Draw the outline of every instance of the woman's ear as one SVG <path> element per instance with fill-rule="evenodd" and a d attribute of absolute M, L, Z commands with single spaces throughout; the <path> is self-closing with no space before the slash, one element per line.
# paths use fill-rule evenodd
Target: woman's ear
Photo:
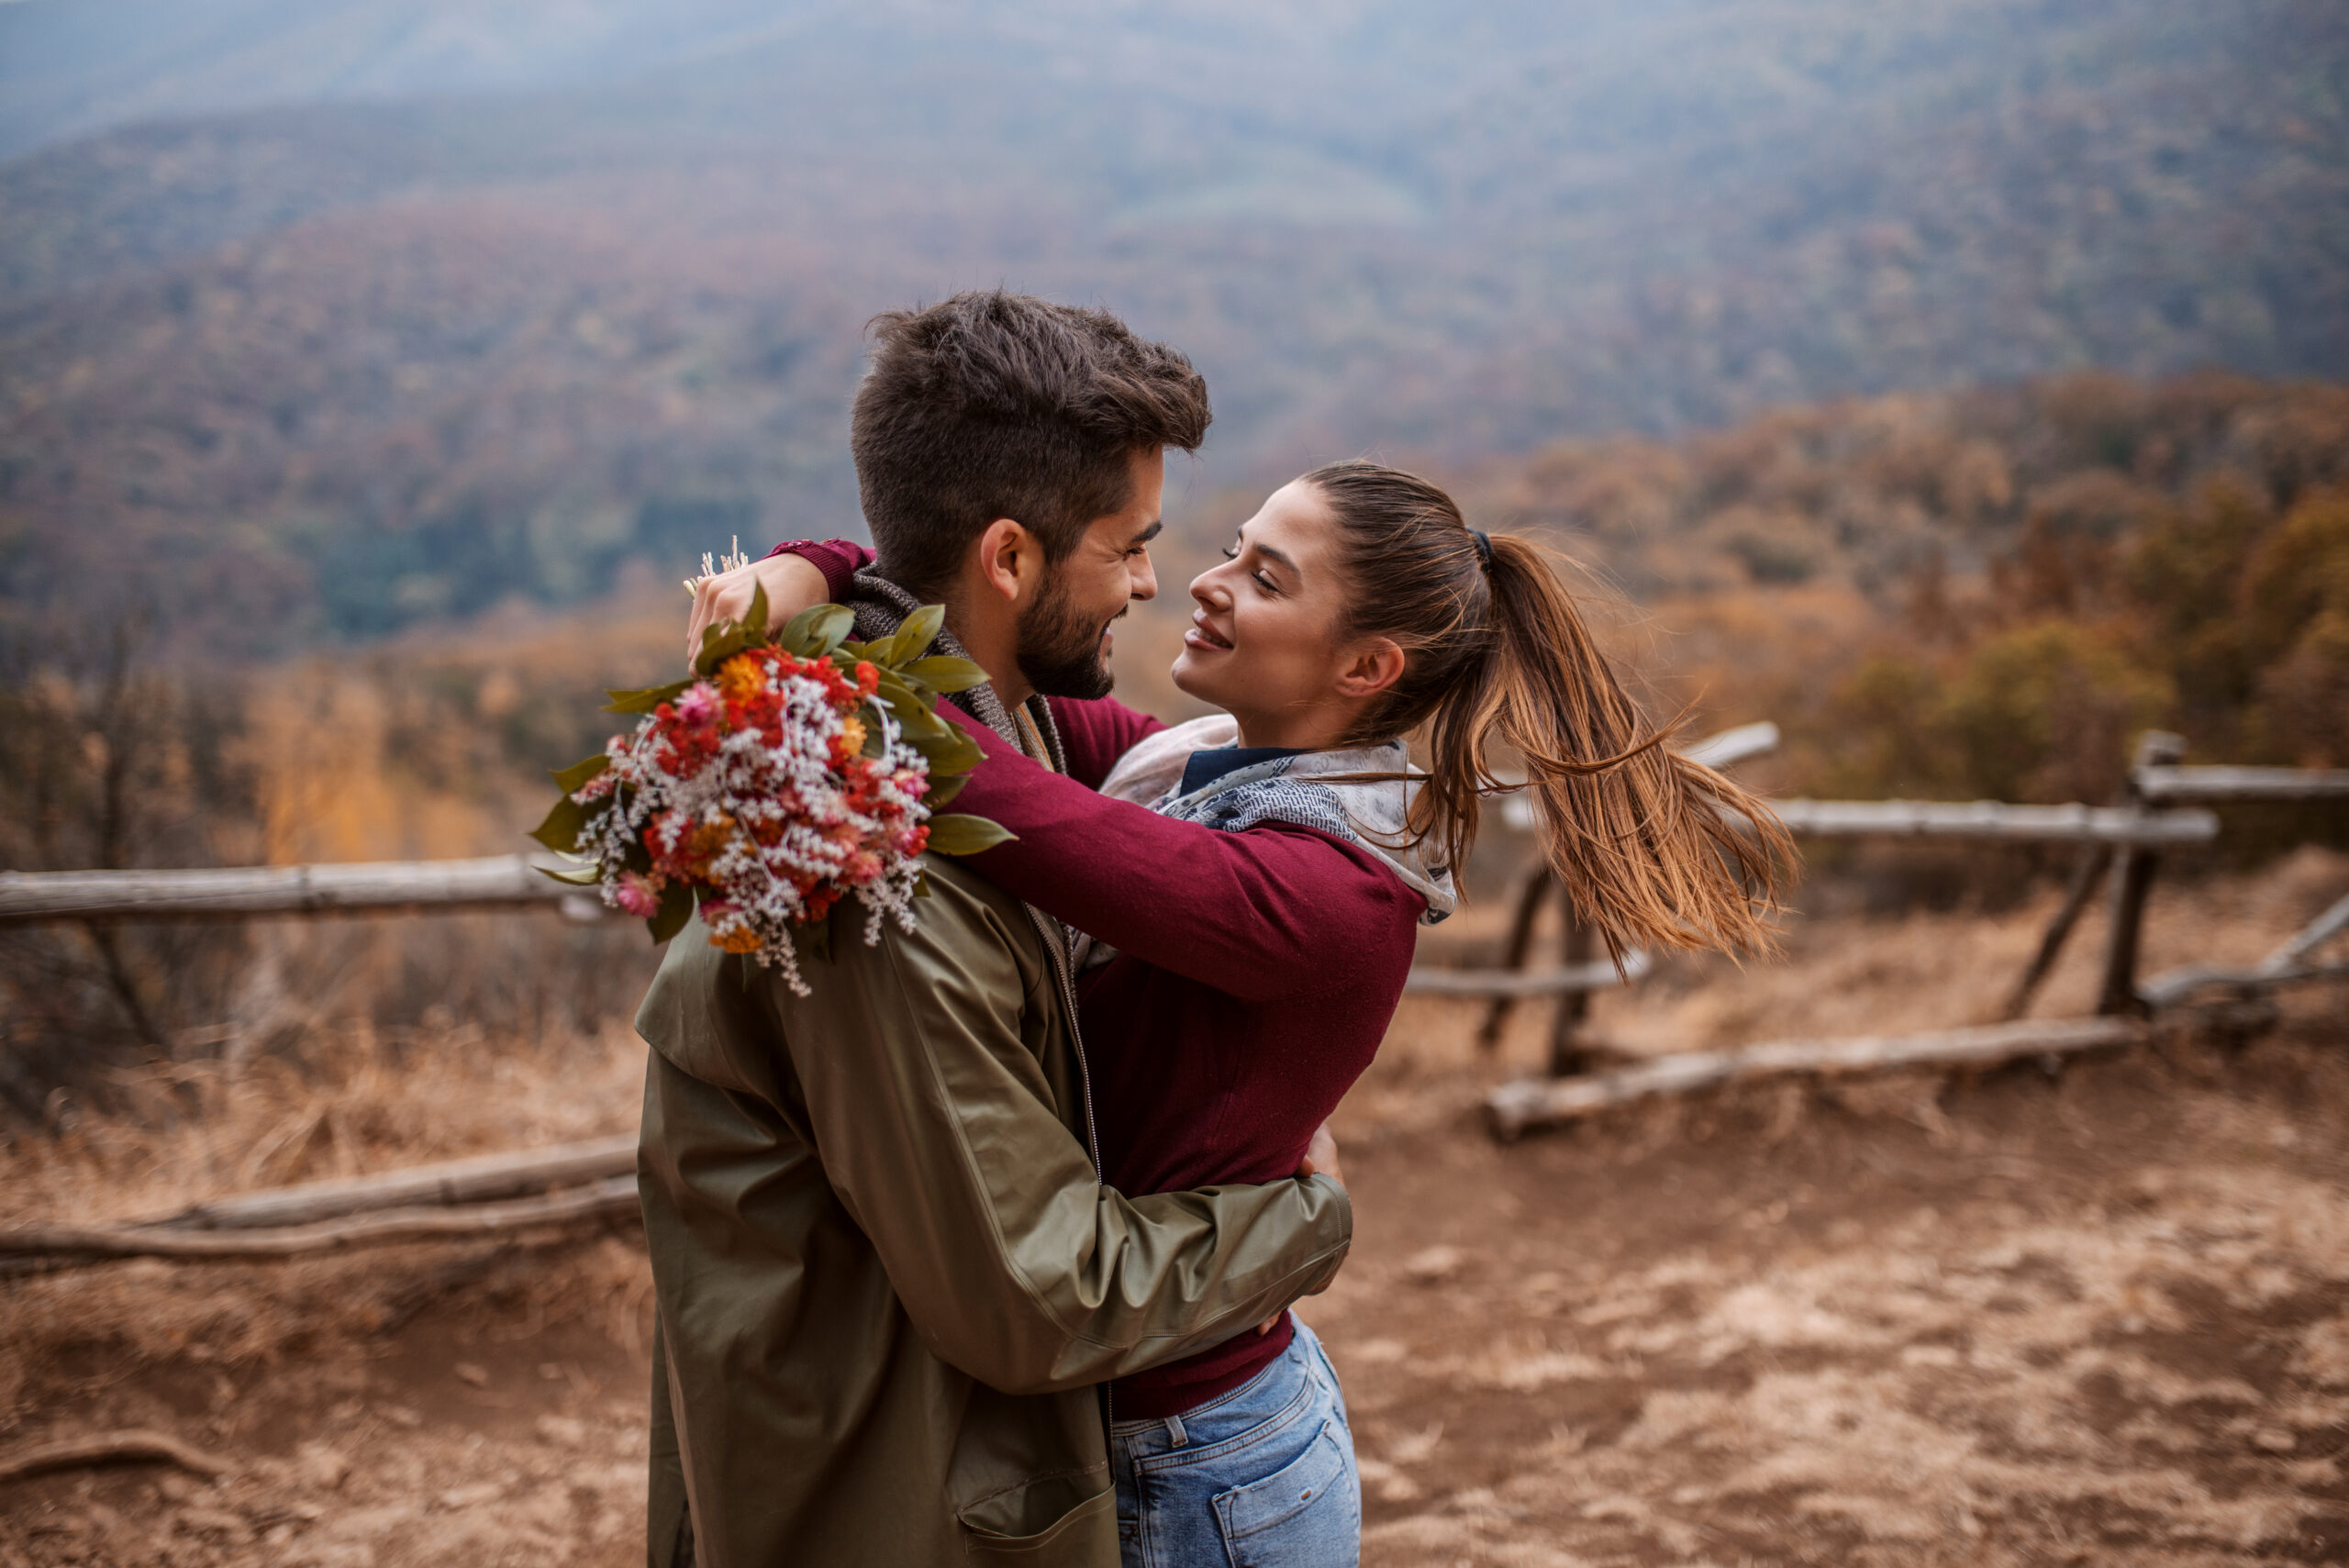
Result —
<path fill-rule="evenodd" d="M 1346 658 L 1338 677 L 1337 689 L 1341 695 L 1351 698 L 1368 697 L 1389 688 L 1402 676 L 1407 656 L 1396 642 L 1386 638 L 1372 638 L 1360 644 Z"/>
<path fill-rule="evenodd" d="M 1008 604 L 1019 605 L 1041 583 L 1046 564 L 1041 541 L 1017 520 L 997 517 L 983 533 L 975 545 L 980 579 Z"/>

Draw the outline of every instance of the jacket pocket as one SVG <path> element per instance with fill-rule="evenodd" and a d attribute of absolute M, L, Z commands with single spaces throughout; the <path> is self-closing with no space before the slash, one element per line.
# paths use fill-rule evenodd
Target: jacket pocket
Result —
<path fill-rule="evenodd" d="M 1217 1494 L 1214 1507 L 1230 1559 L 1237 1568 L 1285 1568 L 1290 1564 L 1355 1562 L 1359 1558 L 1360 1501 L 1346 1447 L 1334 1418 L 1326 1420 L 1300 1455 L 1269 1477 Z"/>
<path fill-rule="evenodd" d="M 1083 1495 L 1074 1490 L 1075 1476 L 1036 1483 L 967 1506 L 959 1512 L 966 1558 L 974 1563 L 1037 1568 L 1095 1568 L 1119 1561 L 1114 1489 Z"/>

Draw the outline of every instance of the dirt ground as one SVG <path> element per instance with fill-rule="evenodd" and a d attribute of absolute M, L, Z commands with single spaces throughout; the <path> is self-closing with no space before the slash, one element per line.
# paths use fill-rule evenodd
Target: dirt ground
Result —
<path fill-rule="evenodd" d="M 1359 1240 L 1339 1284 L 1305 1306 L 1344 1377 L 1363 1464 L 1369 1564 L 2200 1563 L 2349 1561 L 2349 990 L 2289 996 L 2279 1028 L 2250 1042 L 2184 1037 L 2049 1073 L 2032 1062 L 1959 1080 L 1921 1073 L 1831 1086 L 1779 1084 L 1635 1110 L 1503 1148 L 1482 1130 L 1479 1093 L 1535 1060 L 1543 1021 L 1530 1011 L 1494 1060 L 1475 1053 L 1465 1008 L 1414 1002 L 1339 1119 Z M 0 1286 L 0 1452 L 45 1437 L 133 1425 L 164 1429 L 233 1462 L 218 1482 L 145 1464 L 0 1485 L 0 1563 L 625 1564 L 641 1560 L 645 1292 L 640 1248 L 626 1228 L 521 1248 L 430 1247 L 268 1266 L 122 1265 Z M 7 1218 L 142 1212 L 265 1172 L 317 1174 L 628 1125 L 637 1058 L 618 1038 L 489 1070 L 479 1044 L 346 1075 L 324 1106 L 247 1084 L 205 1116 L 142 1138 L 96 1118 L 62 1139 L 22 1139 L 6 1152 Z M 1980 1018 L 2029 948 L 2045 901 L 2007 913 L 1810 921 L 1784 966 L 1744 975 L 1685 968 L 1599 1005 L 1594 1032 L 1626 1051 Z M 2148 965 L 2254 955 L 2349 885 L 2349 861 L 2310 853 L 2265 874 L 2168 896 L 2148 934 Z M 536 1095 L 528 1128 L 468 1108 L 491 1095 Z M 2043 1011 L 2072 1011 L 2087 956 L 2060 973 Z"/>

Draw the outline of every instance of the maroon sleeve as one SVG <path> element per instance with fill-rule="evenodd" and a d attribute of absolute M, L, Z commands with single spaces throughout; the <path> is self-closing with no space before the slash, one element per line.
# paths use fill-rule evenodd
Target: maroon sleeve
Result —
<path fill-rule="evenodd" d="M 791 540 L 779 544 L 768 552 L 769 557 L 781 554 L 794 554 L 817 566 L 824 574 L 829 602 L 844 602 L 849 595 L 851 581 L 856 573 L 872 564 L 874 553 L 867 547 L 850 540 L 837 539 L 824 541 Z"/>
<path fill-rule="evenodd" d="M 1168 728 L 1163 722 L 1110 697 L 1083 699 L 1052 696 L 1047 700 L 1063 741 L 1070 776 L 1097 790 L 1123 754 L 1145 737 Z"/>
<path fill-rule="evenodd" d="M 1379 982 L 1391 961 L 1390 940 L 1408 943 L 1424 902 L 1370 852 L 1308 828 L 1274 823 L 1234 833 L 1159 816 L 1138 805 L 1112 798 L 1031 762 L 985 725 L 942 703 L 940 713 L 964 726 L 986 755 L 952 806 L 996 821 L 1021 837 L 974 858 L 970 863 L 1003 889 L 1139 959 L 1248 1001 L 1294 996 Z"/>

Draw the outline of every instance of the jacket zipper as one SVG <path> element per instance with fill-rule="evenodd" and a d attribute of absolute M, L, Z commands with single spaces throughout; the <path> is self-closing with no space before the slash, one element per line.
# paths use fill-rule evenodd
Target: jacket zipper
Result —
<path fill-rule="evenodd" d="M 1099 1184 L 1102 1175 L 1102 1165 L 1098 1147 L 1088 1064 L 1079 1020 L 1078 1006 L 1067 955 L 1067 936 L 1060 922 L 1031 906 L 1023 904 L 1045 941 L 1049 960 L 1065 1012 L 1079 1069 L 1080 1090 L 1085 1116 L 1088 1153 Z"/>
<path fill-rule="evenodd" d="M 1102 1184 L 1102 1170 L 1088 1062 L 1083 1039 L 1065 927 L 1022 900 L 1022 905 L 1041 935 L 1065 1015 L 1079 1069 L 1080 1093 L 1084 1110 L 1087 1152 L 1097 1178 L 1097 1191 Z M 1048 706 L 1041 722 L 1030 720 L 1054 770 L 1065 773 L 1065 759 L 1059 752 L 1057 726 L 1052 724 Z M 877 595 L 883 604 L 892 606 L 897 618 L 891 629 L 910 613 L 903 589 L 879 579 L 884 590 Z M 1099 1386 L 1105 1440 L 1112 1418 L 1109 1383 L 1106 1379 Z M 998 701 L 996 705 L 1013 731 L 1008 738 L 1026 751 L 1019 734 L 1019 713 Z M 948 633 L 941 631 L 935 651 L 967 657 L 967 651 Z M 993 723 L 975 707 L 959 705 L 991 727 Z M 994 696 L 991 685 L 977 688 Z"/>
<path fill-rule="evenodd" d="M 1069 961 L 1065 930 L 1057 920 L 1023 903 L 1044 940 L 1048 962 L 1052 970 L 1066 1016 L 1079 1071 L 1080 1090 L 1084 1107 L 1088 1151 L 1097 1177 L 1097 1190 L 1101 1184 L 1102 1173 L 1087 1061 Z M 1110 1440 L 1110 1429 L 1114 1423 L 1112 1380 L 1105 1379 L 1098 1386 L 1105 1442 Z"/>

